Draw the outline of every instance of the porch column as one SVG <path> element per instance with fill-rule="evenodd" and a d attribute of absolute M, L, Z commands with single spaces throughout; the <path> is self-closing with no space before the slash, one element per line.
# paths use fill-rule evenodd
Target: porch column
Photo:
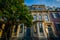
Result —
<path fill-rule="evenodd" d="M 17 33 L 17 38 L 19 36 L 20 28 L 20 23 L 18 26 Z"/>
<path fill-rule="evenodd" d="M 37 29 L 38 37 L 40 37 L 39 26 L 39 22 L 37 22 Z"/>
<path fill-rule="evenodd" d="M 24 34 L 24 23 L 23 25 L 23 36 Z"/>

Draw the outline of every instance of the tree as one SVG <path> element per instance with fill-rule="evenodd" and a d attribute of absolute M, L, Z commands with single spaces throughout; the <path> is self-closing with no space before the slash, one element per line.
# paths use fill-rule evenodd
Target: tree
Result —
<path fill-rule="evenodd" d="M 28 27 L 29 27 L 33 24 L 32 23 L 33 18 L 29 10 L 28 9 L 28 8 L 25 4 L 23 8 L 22 15 L 21 13 L 19 17 L 21 22 L 19 23 L 23 23 Z"/>
<path fill-rule="evenodd" d="M 22 23 L 23 23 L 27 26 L 31 26 L 33 17 L 32 18 L 32 14 L 31 16 L 29 11 L 28 10 L 28 9 L 26 5 L 24 5 L 24 0 L 0 0 L 0 16 L 2 16 L 5 21 L 4 20 L 5 25 L 4 34 L 6 31 L 7 35 L 11 35 L 7 32 L 10 32 L 10 30 L 13 25 L 19 23 L 17 24 Z M 18 20 L 20 21 L 17 21 Z M 9 39 L 8 38 L 8 40 L 9 40 Z"/>

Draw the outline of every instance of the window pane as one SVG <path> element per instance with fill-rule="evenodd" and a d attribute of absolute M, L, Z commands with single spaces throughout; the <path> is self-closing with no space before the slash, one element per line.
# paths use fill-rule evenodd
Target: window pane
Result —
<path fill-rule="evenodd" d="M 48 25 L 48 31 L 52 31 L 52 29 L 50 25 Z"/>
<path fill-rule="evenodd" d="M 40 31 L 41 32 L 43 33 L 43 28 L 42 23 L 39 23 Z"/>
<path fill-rule="evenodd" d="M 37 8 L 37 10 L 43 10 L 43 8 Z"/>
<path fill-rule="evenodd" d="M 56 13 L 57 18 L 60 18 L 60 17 L 59 13 Z"/>
<path fill-rule="evenodd" d="M 49 38 L 54 37 L 53 31 L 52 30 L 51 25 L 48 25 L 48 36 L 51 37 Z"/>
<path fill-rule="evenodd" d="M 60 31 L 60 24 L 55 24 L 57 32 L 59 29 Z"/>
<path fill-rule="evenodd" d="M 20 33 L 24 32 L 23 31 L 23 24 L 21 24 L 20 27 Z"/>
<path fill-rule="evenodd" d="M 52 13 L 53 17 L 56 18 L 57 18 L 55 13 Z"/>
<path fill-rule="evenodd" d="M 14 33 L 16 33 L 18 28 L 18 25 L 16 25 L 14 29 Z"/>
<path fill-rule="evenodd" d="M 36 10 L 35 7 L 30 8 L 33 10 Z"/>
<path fill-rule="evenodd" d="M 37 16 L 35 15 L 33 17 L 35 21 L 37 18 Z"/>
<path fill-rule="evenodd" d="M 38 16 L 39 20 L 42 20 L 42 16 L 40 15 Z"/>
<path fill-rule="evenodd" d="M 45 21 L 49 21 L 49 20 L 47 15 L 43 16 L 45 17 Z"/>
<path fill-rule="evenodd" d="M 53 18 L 55 17 L 51 14 L 53 13 L 50 14 L 52 19 Z"/>

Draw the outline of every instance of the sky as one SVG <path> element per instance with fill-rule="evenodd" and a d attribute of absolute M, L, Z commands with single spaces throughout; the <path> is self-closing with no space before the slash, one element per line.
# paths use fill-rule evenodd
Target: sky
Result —
<path fill-rule="evenodd" d="M 51 6 L 60 7 L 60 0 L 24 0 L 26 5 L 29 6 L 34 5 L 32 4 L 43 5 L 41 4 L 48 6 L 49 6 L 53 7 Z"/>

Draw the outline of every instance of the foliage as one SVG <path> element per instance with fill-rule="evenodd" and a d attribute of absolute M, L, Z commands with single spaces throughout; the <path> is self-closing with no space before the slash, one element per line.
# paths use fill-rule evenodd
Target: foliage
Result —
<path fill-rule="evenodd" d="M 4 17 L 8 20 L 3 22 L 11 21 L 9 22 L 14 23 L 18 22 L 15 20 L 19 19 L 19 22 L 24 23 L 27 25 L 31 25 L 32 23 L 32 16 L 31 16 L 29 11 L 28 10 L 27 6 L 25 5 L 24 4 L 24 0 L 0 0 L 0 16 Z"/>

